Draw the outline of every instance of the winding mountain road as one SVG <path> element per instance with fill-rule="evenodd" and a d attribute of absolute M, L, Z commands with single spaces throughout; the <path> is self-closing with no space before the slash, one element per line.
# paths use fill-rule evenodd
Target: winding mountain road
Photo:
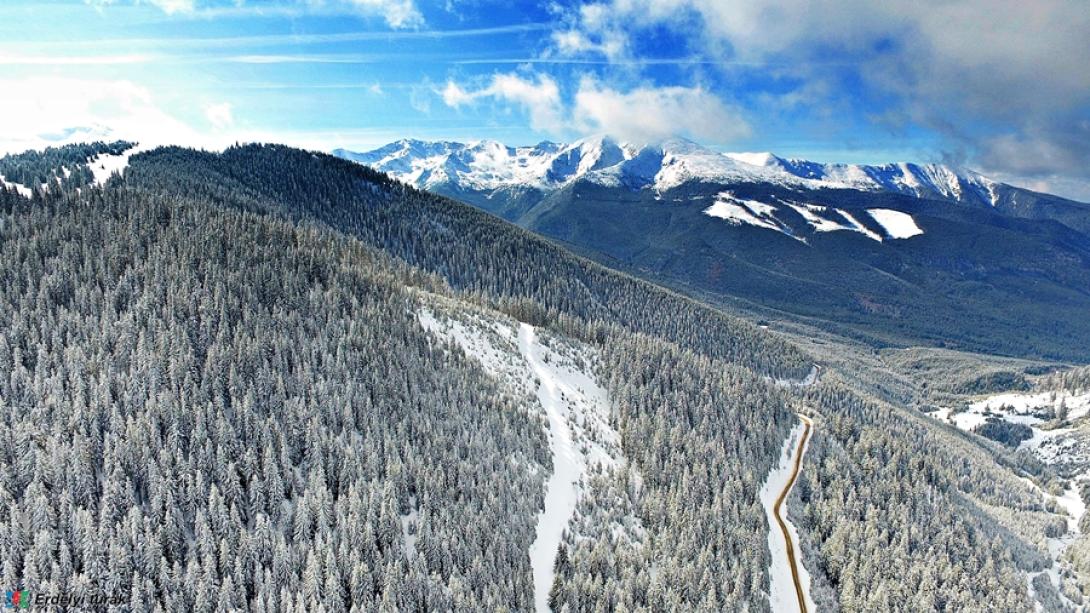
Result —
<path fill-rule="evenodd" d="M 805 450 L 813 425 L 812 420 L 805 416 L 799 415 L 805 427 L 796 449 L 791 475 L 775 502 L 773 509 L 776 520 L 784 537 L 786 553 L 801 613 L 808 613 L 807 598 L 801 581 L 799 568 L 800 564 L 797 558 L 797 549 L 785 519 L 783 509 L 784 503 L 797 480 Z"/>

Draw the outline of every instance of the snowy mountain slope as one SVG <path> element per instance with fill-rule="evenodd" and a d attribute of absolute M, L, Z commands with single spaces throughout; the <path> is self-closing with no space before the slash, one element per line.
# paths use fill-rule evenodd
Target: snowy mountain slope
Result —
<path fill-rule="evenodd" d="M 792 176 L 811 182 L 814 187 L 831 187 L 895 193 L 921 198 L 947 200 L 977 204 L 996 205 L 999 198 L 999 183 L 970 170 L 935 164 L 896 163 L 880 165 L 826 164 L 797 159 L 787 159 L 778 157 L 770 153 L 748 154 L 727 153 L 723 155 L 742 162 L 781 170 Z"/>
<path fill-rule="evenodd" d="M 621 452 L 619 435 L 610 425 L 610 407 L 606 393 L 590 370 L 598 358 L 592 350 L 573 340 L 549 334 L 532 326 L 490 313 L 470 310 L 452 303 L 434 303 L 418 311 L 418 319 L 425 329 L 458 346 L 515 395 L 534 397 L 543 411 L 552 455 L 552 469 L 546 481 L 544 508 L 538 517 L 536 538 L 529 551 L 533 573 L 535 609 L 540 612 L 549 612 L 549 594 L 554 582 L 554 565 L 563 537 L 575 515 L 577 505 L 583 497 L 592 494 L 592 477 L 610 473 L 627 464 Z M 634 530 L 623 530 L 622 534 L 643 533 L 638 519 L 630 516 L 622 523 Z"/>
<path fill-rule="evenodd" d="M 31 151 L 0 156 L 0 185 L 16 191 L 21 195 L 29 198 L 36 189 L 44 193 L 62 191 L 66 188 L 78 189 L 88 185 L 102 186 L 113 174 L 122 174 L 132 155 L 149 150 L 147 146 L 140 146 L 124 141 L 97 141 L 90 143 L 77 143 L 47 148 L 40 151 Z"/>
<path fill-rule="evenodd" d="M 569 144 L 542 143 L 531 147 L 508 147 L 487 140 L 468 144 L 403 140 L 369 153 L 334 152 L 432 192 L 454 198 L 581 250 L 582 254 L 660 283 L 742 302 L 744 308 L 783 310 L 879 333 L 881 341 L 939 342 L 986 351 L 1000 351 L 996 338 L 1010 339 L 1001 349 L 1016 355 L 1049 355 L 1018 340 L 1029 320 L 1038 340 L 1055 337 L 1057 317 L 1090 335 L 1083 305 L 1090 304 L 1090 206 L 996 182 L 973 172 L 935 164 L 848 165 L 782 158 L 770 153 L 721 153 L 679 138 L 641 146 L 596 136 Z M 1082 348 L 1068 358 L 1085 355 Z"/>
<path fill-rule="evenodd" d="M 877 165 L 826 163 L 780 157 L 770 153 L 721 153 L 680 138 L 642 145 L 620 142 L 602 135 L 566 144 L 543 142 L 533 146 L 513 147 L 486 140 L 468 143 L 401 140 L 365 153 L 336 149 L 333 154 L 374 168 L 420 188 L 461 199 L 514 221 L 544 197 L 581 181 L 628 192 L 647 190 L 664 195 L 687 185 L 704 184 L 723 186 L 761 185 L 767 188 L 826 194 L 839 200 L 895 196 L 924 201 L 953 202 L 971 208 L 997 211 L 1012 218 L 1056 221 L 1090 237 L 1090 205 L 1002 183 L 968 169 L 942 164 L 893 163 Z"/>
<path fill-rule="evenodd" d="M 373 167 L 422 188 L 455 187 L 464 190 L 489 190 L 517 188 L 554 189 L 581 178 L 604 185 L 667 190 L 691 181 L 722 183 L 764 183 L 808 189 L 849 189 L 902 194 L 910 196 L 991 205 L 998 203 L 1000 184 L 974 172 L 936 164 L 889 164 L 877 166 L 820 163 L 778 157 L 770 153 L 720 153 L 680 138 L 644 145 L 626 144 L 601 136 L 563 144 L 544 142 L 530 147 L 510 147 L 488 139 L 469 143 L 402 140 L 362 154 L 340 149 L 333 154 Z"/>
<path fill-rule="evenodd" d="M 1008 537 L 1001 522 L 1036 502 L 1012 473 L 942 425 L 900 417 L 910 406 L 879 406 L 839 383 L 837 370 L 814 369 L 809 350 L 699 304 L 571 255 L 559 246 L 468 206 L 404 188 L 361 166 L 311 152 L 269 145 L 234 147 L 219 154 L 168 147 L 132 157 L 127 172 L 96 190 L 67 186 L 32 203 L 11 192 L 0 193 L 0 278 L 12 280 L 0 293 L 0 402 L 50 409 L 62 427 L 43 428 L 34 411 L 10 411 L 13 448 L 26 449 L 25 462 L 5 451 L 5 513 L 0 514 L 0 533 L 25 546 L 0 548 L 0 566 L 46 585 L 117 585 L 128 609 L 532 610 L 547 592 L 550 609 L 763 611 L 770 582 L 760 484 L 776 463 L 801 403 L 836 420 L 836 427 L 815 429 L 792 512 L 816 610 L 967 610 L 984 601 L 1003 611 L 1032 608 L 1020 569 L 1041 569 L 1043 554 L 1020 553 L 1045 533 L 1034 524 Z M 598 235 L 626 223 L 660 249 L 675 249 L 662 228 L 721 251 L 707 265 L 698 251 L 674 258 L 713 277 L 747 265 L 729 255 L 750 250 L 764 266 L 796 255 L 812 271 L 826 271 L 825 251 L 765 229 L 734 228 L 701 212 L 722 189 L 710 185 L 700 200 L 586 184 L 601 193 L 572 191 L 568 219 L 581 206 Z M 806 223 L 794 206 L 813 214 L 824 245 L 889 259 L 935 247 L 932 216 L 918 215 L 926 235 L 887 249 L 809 201 L 739 190 L 735 195 Z M 786 291 L 812 301 L 821 294 L 792 280 Z M 873 232 L 877 223 L 856 206 L 851 217 Z M 632 213 L 678 214 L 664 223 Z M 916 547 L 889 547 L 908 538 Z"/>
<path fill-rule="evenodd" d="M 773 204 L 736 197 L 732 192 L 726 191 L 717 195 L 714 203 L 702 211 L 705 215 L 721 219 L 735 226 L 747 225 L 776 231 L 806 243 L 806 239 L 800 232 L 799 224 L 783 217 L 785 212 L 792 211 L 803 219 L 806 231 L 819 233 L 840 231 L 857 232 L 877 242 L 889 239 L 907 239 L 924 233 L 910 214 L 889 209 L 873 208 L 854 213 L 831 207 L 772 199 Z M 880 233 L 862 224 L 856 216 L 866 215 L 880 227 Z"/>

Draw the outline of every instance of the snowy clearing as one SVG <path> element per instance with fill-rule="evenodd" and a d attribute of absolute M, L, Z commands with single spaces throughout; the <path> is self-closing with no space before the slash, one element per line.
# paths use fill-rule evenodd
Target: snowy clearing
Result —
<path fill-rule="evenodd" d="M 118 155 L 104 154 L 99 155 L 88 161 L 88 165 L 94 177 L 94 185 L 99 186 L 103 185 L 115 174 L 123 174 L 129 163 L 131 156 L 148 150 L 149 147 L 139 145 L 130 148 Z"/>
<path fill-rule="evenodd" d="M 1028 393 L 1018 392 L 997 394 L 972 402 L 965 411 L 953 412 L 947 407 L 929 414 L 934 418 L 951 424 L 964 431 L 971 431 L 989 421 L 1002 421 L 1013 424 L 1022 424 L 1031 428 L 1032 437 L 1021 442 L 1019 448 L 1028 450 L 1048 464 L 1090 465 L 1090 438 L 1083 428 L 1067 427 L 1068 422 L 1085 418 L 1090 414 L 1090 392 L 1073 393 L 1069 391 L 1045 391 Z"/>
<path fill-rule="evenodd" d="M 1044 462 L 1057 467 L 1059 474 L 1077 475 L 1069 481 L 1063 495 L 1055 496 L 1044 490 L 1031 480 L 1023 478 L 1024 482 L 1037 490 L 1044 499 L 1053 501 L 1065 514 L 1067 530 L 1062 536 L 1046 538 L 1047 553 L 1053 562 L 1048 569 L 1027 573 L 1027 590 L 1038 612 L 1054 605 L 1056 597 L 1071 610 L 1083 610 L 1065 595 L 1062 570 L 1071 566 L 1064 558 L 1065 552 L 1080 535 L 1079 522 L 1087 510 L 1078 490 L 1086 478 L 1086 467 L 1090 466 L 1090 442 L 1086 430 L 1069 422 L 1085 418 L 1090 412 L 1090 392 L 1073 393 L 1065 390 L 1033 392 L 1013 392 L 990 395 L 971 402 L 964 411 L 954 412 L 948 407 L 929 413 L 933 418 L 950 424 L 967 432 L 989 421 L 1000 421 L 1030 427 L 1032 437 L 1020 442 L 1018 449 L 1027 450 Z M 1048 594 L 1041 594 L 1039 590 L 1047 590 Z"/>
<path fill-rule="evenodd" d="M 882 226 L 888 236 L 894 239 L 905 239 L 925 233 L 916 223 L 910 214 L 888 209 L 867 209 L 868 214 L 878 223 Z"/>
<path fill-rule="evenodd" d="M 410 499 L 411 508 L 409 512 L 400 516 L 402 543 L 407 558 L 411 560 L 416 553 L 416 546 L 418 523 L 418 513 L 416 497 L 412 496 Z"/>
<path fill-rule="evenodd" d="M 769 205 L 755 201 L 738 199 L 728 192 L 718 194 L 716 202 L 702 212 L 706 215 L 722 219 L 734 225 L 750 225 L 783 232 L 778 222 L 772 217 Z"/>
<path fill-rule="evenodd" d="M 775 231 L 804 242 L 800 236 L 808 229 L 818 233 L 843 232 L 855 232 L 879 243 L 885 242 L 885 238 L 859 221 L 857 217 L 846 210 L 813 204 L 782 200 L 780 204 L 772 204 L 738 197 L 728 190 L 716 195 L 714 203 L 701 211 L 706 215 L 720 219 L 736 226 L 748 225 Z M 881 226 L 887 237 L 894 239 L 904 239 L 923 234 L 923 230 L 918 226 L 910 214 L 888 209 L 866 209 L 867 214 Z M 800 227 L 796 218 L 782 216 L 785 211 L 802 218 L 806 227 Z"/>
<path fill-rule="evenodd" d="M 0 183 L 10 189 L 13 189 L 26 198 L 31 198 L 32 194 L 32 190 L 24 185 L 6 180 L 4 176 L 0 175 Z"/>
<path fill-rule="evenodd" d="M 801 379 L 793 379 L 787 378 L 775 379 L 766 376 L 765 379 L 781 387 L 789 387 L 801 388 L 810 387 L 814 385 L 818 382 L 820 373 L 820 368 L 817 364 L 813 364 L 806 376 Z"/>
<path fill-rule="evenodd" d="M 536 397 L 547 418 L 547 433 L 552 454 L 553 470 L 546 482 L 544 510 L 537 518 L 536 538 L 529 551 L 533 576 L 535 610 L 548 611 L 548 595 L 553 583 L 553 569 L 557 551 L 579 501 L 587 491 L 590 469 L 596 465 L 607 471 L 625 467 L 625 460 L 620 451 L 619 435 L 609 424 L 609 404 L 606 392 L 597 382 L 590 368 L 596 358 L 591 349 L 570 340 L 550 335 L 529 325 L 482 314 L 458 313 L 457 319 L 423 307 L 416 316 L 424 328 L 460 346 L 468 356 L 479 361 L 486 371 L 517 393 L 529 393 Z"/>
<path fill-rule="evenodd" d="M 779 463 L 771 469 L 760 491 L 760 498 L 769 525 L 768 544 L 771 555 L 769 595 L 770 607 L 776 613 L 800 610 L 798 596 L 795 588 L 790 559 L 787 552 L 787 543 L 777 520 L 775 507 L 780 496 L 793 485 L 794 468 L 796 457 L 800 459 L 804 457 L 807 445 L 799 449 L 799 442 L 806 430 L 806 424 L 800 422 L 791 431 L 783 445 Z M 807 611 L 816 611 L 810 592 L 811 578 L 801 561 L 796 557 L 797 569 L 806 605 Z M 791 536 L 794 551 L 799 553 L 797 529 L 788 518 L 785 507 L 781 511 L 783 520 Z"/>
<path fill-rule="evenodd" d="M 442 321 L 432 310 L 425 308 L 418 311 L 417 318 L 425 329 L 459 345 L 467 355 L 481 363 L 485 370 L 514 391 L 521 393 L 532 393 L 530 385 L 532 377 L 527 365 L 518 353 L 517 334 L 513 325 L 496 320 L 443 317 Z"/>
<path fill-rule="evenodd" d="M 849 213 L 845 210 L 816 205 L 788 202 L 788 206 L 795 210 L 816 232 L 849 231 L 858 232 L 877 242 L 882 242 L 882 237 L 865 227 Z M 835 215 L 846 221 L 847 225 L 833 219 L 821 215 Z"/>
<path fill-rule="evenodd" d="M 577 484 L 582 478 L 585 467 L 574 447 L 571 433 L 565 420 L 566 404 L 557 373 L 546 365 L 542 357 L 542 348 L 538 345 L 534 328 L 526 323 L 520 326 L 519 343 L 520 351 L 540 381 L 537 395 L 548 417 L 553 463 L 553 472 L 547 483 L 544 512 L 539 516 L 536 539 L 530 549 L 530 555 L 535 587 L 535 607 L 537 611 L 548 611 L 548 594 L 553 582 L 555 556 L 562 539 L 563 532 L 575 510 L 577 499 Z"/>

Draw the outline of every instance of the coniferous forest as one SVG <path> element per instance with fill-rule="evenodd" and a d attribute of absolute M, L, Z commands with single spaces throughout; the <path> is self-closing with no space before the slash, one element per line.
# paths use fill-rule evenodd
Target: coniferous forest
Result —
<path fill-rule="evenodd" d="M 168 147 L 133 156 L 124 174 L 94 186 L 86 160 L 130 146 L 103 143 L 0 159 L 8 180 L 50 184 L 27 198 L 0 185 L 0 442 L 0 583 L 40 593 L 120 594 L 128 611 L 526 611 L 535 608 L 530 551 L 554 460 L 539 398 L 505 385 L 480 359 L 420 325 L 419 310 L 454 303 L 490 319 L 528 324 L 595 352 L 593 375 L 608 395 L 608 426 L 617 432 L 625 470 L 591 472 L 557 555 L 548 599 L 554 611 L 768 611 L 769 557 L 767 521 L 758 494 L 800 412 L 814 419 L 814 434 L 789 505 L 819 610 L 1026 611 L 1037 603 L 1081 603 L 1079 590 L 1053 594 L 1051 584 L 1026 578 L 1051 566 L 1046 539 L 1064 529 L 1057 508 L 1039 490 L 1058 486 L 1048 466 L 923 416 L 911 395 L 868 383 L 887 376 L 865 360 L 840 362 L 730 314 L 573 255 L 563 247 L 456 201 L 424 193 L 342 159 L 280 146 L 240 145 L 218 153 Z M 1050 374 L 1057 386 L 1085 389 L 1085 371 Z"/>

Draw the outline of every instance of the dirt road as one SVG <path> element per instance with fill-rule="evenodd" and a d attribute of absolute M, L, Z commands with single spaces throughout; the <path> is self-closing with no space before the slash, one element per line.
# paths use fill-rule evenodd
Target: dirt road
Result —
<path fill-rule="evenodd" d="M 776 520 L 784 536 L 787 556 L 798 600 L 799 610 L 803 613 L 809 613 L 799 571 L 799 562 L 797 558 L 797 549 L 783 516 L 783 505 L 795 483 L 799 474 L 804 453 L 813 425 L 812 421 L 807 417 L 799 415 L 804 424 L 804 430 L 796 449 L 791 476 L 776 500 L 773 509 Z"/>

